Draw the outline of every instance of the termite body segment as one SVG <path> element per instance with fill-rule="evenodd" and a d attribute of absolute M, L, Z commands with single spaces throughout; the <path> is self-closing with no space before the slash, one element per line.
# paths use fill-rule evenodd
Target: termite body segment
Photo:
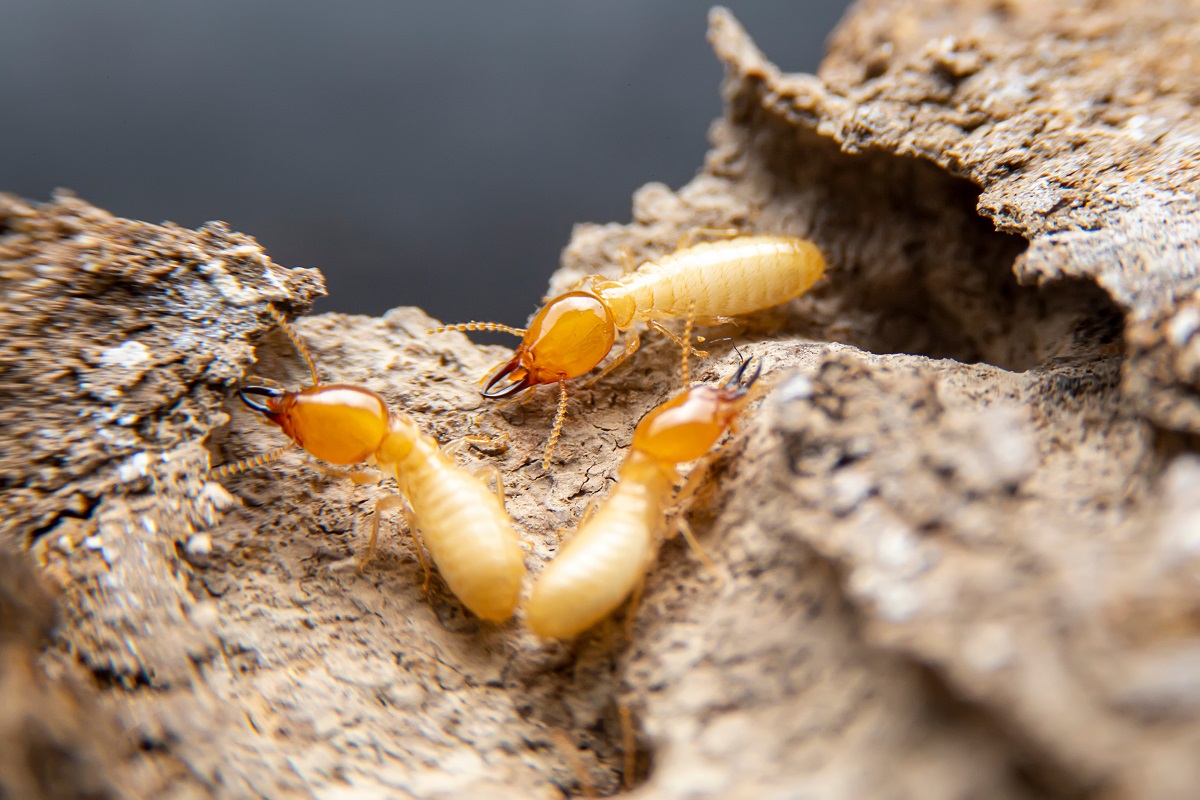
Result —
<path fill-rule="evenodd" d="M 541 637 L 568 639 L 591 627 L 612 613 L 635 590 L 654 558 L 674 486 L 674 469 L 665 468 L 649 459 L 634 455 L 621 469 L 617 486 L 609 497 L 566 544 L 535 582 L 527 610 L 527 624 Z"/>
<path fill-rule="evenodd" d="M 768 308 L 802 295 L 824 275 L 825 259 L 815 245 L 803 239 L 783 236 L 742 236 L 727 240 L 701 243 L 675 251 L 654 262 L 648 262 L 621 278 L 596 284 L 592 289 L 611 311 L 617 328 L 625 330 L 635 321 L 657 321 L 685 318 L 690 312 L 702 325 Z"/>
<path fill-rule="evenodd" d="M 526 610 L 528 626 L 539 636 L 565 639 L 580 634 L 612 613 L 638 587 L 650 565 L 667 528 L 669 508 L 686 501 L 697 484 L 691 476 L 682 493 L 675 493 L 678 465 L 706 457 L 750 399 L 750 389 L 757 378 L 761 364 L 748 374 L 751 361 L 746 361 L 725 386 L 695 385 L 652 411 L 637 426 L 629 455 L 618 473 L 618 484 L 608 499 L 587 519 L 535 582 Z M 708 462 L 700 463 L 693 475 L 702 478 Z"/>
<path fill-rule="evenodd" d="M 422 432 L 409 415 L 389 409 L 380 395 L 359 386 L 340 384 L 320 384 L 296 392 L 272 386 L 248 385 L 238 390 L 241 399 L 314 457 L 334 465 L 372 464 L 396 478 L 400 497 L 386 498 L 378 502 L 366 562 L 374 552 L 381 509 L 406 502 L 405 515 L 414 537 L 423 564 L 422 542 L 453 593 L 474 613 L 485 620 L 501 621 L 513 616 L 525 573 L 524 552 L 503 503 L 500 486 L 494 493 L 479 477 L 456 465 L 432 437 Z M 276 317 L 294 341 L 299 341 L 283 319 Z M 241 463 L 217 474 L 234 474 L 242 468 Z M 263 459 L 251 459 L 243 464 L 257 467 Z M 315 377 L 311 359 L 301 350 Z"/>
<path fill-rule="evenodd" d="M 388 434 L 375 455 L 375 464 L 392 474 L 412 510 L 412 522 L 448 586 L 467 608 L 485 620 L 501 621 L 513 616 L 525 573 L 524 554 L 500 496 L 487 487 L 479 478 L 456 465 L 431 436 L 421 433 L 410 419 L 393 415 Z"/>

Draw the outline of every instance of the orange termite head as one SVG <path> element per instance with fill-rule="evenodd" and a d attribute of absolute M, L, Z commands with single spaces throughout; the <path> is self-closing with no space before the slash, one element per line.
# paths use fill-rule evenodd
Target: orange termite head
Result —
<path fill-rule="evenodd" d="M 385 401 L 374 392 L 356 386 L 333 384 L 324 384 L 296 392 L 291 392 L 275 387 L 252 385 L 239 388 L 238 395 L 245 404 L 279 427 L 286 436 L 314 456 L 329 463 L 343 465 L 361 463 L 376 452 L 385 437 L 388 427 L 388 413 Z"/>
<path fill-rule="evenodd" d="M 482 395 L 492 399 L 510 397 L 536 385 L 555 383 L 584 374 L 598 365 L 612 348 L 616 333 L 616 327 L 611 310 L 603 300 L 591 292 L 573 291 L 558 296 L 546 304 L 532 320 L 512 360 L 496 369 L 485 381 Z"/>
<path fill-rule="evenodd" d="M 719 387 L 703 384 L 693 386 L 651 411 L 637 426 L 631 448 L 666 464 L 683 463 L 697 459 L 706 454 L 724 433 L 751 397 L 751 389 L 760 376 L 762 364 L 760 359 L 752 358 L 742 363 L 724 386 Z"/>

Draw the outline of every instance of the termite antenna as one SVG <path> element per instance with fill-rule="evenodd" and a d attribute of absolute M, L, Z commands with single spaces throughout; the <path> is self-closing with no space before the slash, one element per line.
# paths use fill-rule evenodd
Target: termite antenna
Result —
<path fill-rule="evenodd" d="M 277 460 L 292 447 L 291 442 L 266 453 L 251 457 L 240 459 L 234 462 L 222 465 L 209 471 L 208 478 L 212 480 L 220 480 L 237 475 L 245 471 L 269 464 Z"/>
<path fill-rule="evenodd" d="M 567 392 L 565 380 L 559 380 L 559 387 L 560 395 L 555 417 L 550 436 L 545 449 L 542 464 L 544 470 L 549 470 L 551 455 L 560 436 L 565 417 L 567 402 Z"/>
<path fill-rule="evenodd" d="M 498 323 L 472 321 L 472 322 L 443 325 L 426 331 L 428 335 L 451 331 L 464 332 L 479 331 L 507 333 L 519 337 L 524 337 L 526 330 L 512 327 Z"/>
<path fill-rule="evenodd" d="M 284 316 L 273 305 L 268 304 L 267 309 L 269 314 L 275 323 L 281 328 L 305 363 L 310 372 L 313 386 L 317 386 L 320 382 L 316 368 L 310 352 L 307 346 Z"/>
<path fill-rule="evenodd" d="M 690 381 L 690 356 L 692 352 L 692 336 L 695 319 L 695 312 L 696 304 L 694 299 L 689 302 L 682 342 L 682 366 L 681 371 L 682 385 L 686 390 Z"/>

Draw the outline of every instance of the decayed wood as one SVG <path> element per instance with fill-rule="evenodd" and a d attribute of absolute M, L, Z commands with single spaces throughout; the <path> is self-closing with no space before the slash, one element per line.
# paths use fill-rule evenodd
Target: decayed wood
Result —
<path fill-rule="evenodd" d="M 81 664 L 100 680 L 96 701 L 131 733 L 108 753 L 112 785 L 158 797 L 318 795 L 546 797 L 616 792 L 626 778 L 638 797 L 1189 797 L 1200 780 L 1200 464 L 1187 434 L 1197 432 L 1195 167 L 1198 11 L 1188 3 L 860 2 L 835 34 L 820 76 L 786 75 L 770 65 L 726 11 L 711 15 L 711 40 L 728 69 L 726 118 L 715 126 L 703 173 L 677 193 L 654 183 L 636 193 L 631 224 L 578 227 L 550 289 L 621 270 L 622 250 L 644 258 L 668 252 L 688 229 L 731 226 L 811 237 L 830 257 L 828 281 L 807 296 L 722 333 L 767 363 L 774 389 L 750 414 L 693 506 L 692 525 L 719 566 L 712 577 L 678 541 L 665 544 L 627 641 L 616 623 L 570 646 L 536 641 L 519 623 L 480 624 L 438 583 L 426 600 L 410 538 L 389 518 L 379 557 L 363 574 L 336 566 L 363 546 L 370 507 L 389 488 L 356 486 L 315 469 L 300 455 L 218 486 L 203 477 L 208 463 L 271 449 L 280 437 L 228 403 L 229 388 L 249 370 L 298 386 L 306 373 L 263 313 L 266 302 L 301 312 L 319 288 L 318 275 L 273 266 L 252 241 L 214 226 L 194 232 L 118 220 L 67 196 L 42 207 L 7 198 L 0 207 L 0 264 L 7 291 L 0 326 L 5 543 L 34 554 L 61 590 L 62 623 L 41 665 L 52 675 Z M 461 454 L 464 464 L 497 463 L 536 574 L 589 503 L 606 496 L 638 419 L 678 387 L 678 351 L 658 336 L 605 381 L 573 391 L 564 438 L 549 472 L 539 462 L 555 400 L 552 392 L 498 411 L 481 405 L 475 382 L 508 352 L 425 331 L 437 322 L 412 308 L 376 319 L 329 314 L 300 321 L 324 378 L 368 385 L 441 438 L 507 432 L 507 444 Z M 718 342 L 699 378 L 727 375 L 740 356 Z M 635 720 L 631 776 L 622 708 Z"/>

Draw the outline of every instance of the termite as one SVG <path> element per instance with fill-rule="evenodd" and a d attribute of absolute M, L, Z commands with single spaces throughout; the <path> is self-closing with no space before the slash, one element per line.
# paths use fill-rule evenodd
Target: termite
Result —
<path fill-rule="evenodd" d="M 640 587 L 668 527 L 669 509 L 676 509 L 676 522 L 690 544 L 702 553 L 680 512 L 699 486 L 716 455 L 713 448 L 754 395 L 751 391 L 761 372 L 761 361 L 753 358 L 744 362 L 722 387 L 698 383 L 651 411 L 636 427 L 629 454 L 619 470 L 617 485 L 608 499 L 587 515 L 576 533 L 536 579 L 526 610 L 527 625 L 541 637 L 567 639 L 575 636 L 603 620 Z M 702 458 L 678 493 L 675 489 L 679 465 Z"/>
<path fill-rule="evenodd" d="M 408 414 L 389 408 L 381 395 L 357 385 L 320 383 L 314 362 L 304 342 L 281 315 L 271 307 L 272 317 L 288 336 L 308 366 L 314 385 L 296 392 L 268 385 L 245 385 L 238 390 L 239 399 L 276 426 L 297 445 L 319 460 L 338 466 L 373 465 L 395 477 L 399 492 L 377 501 L 366 555 L 360 560 L 360 569 L 374 556 L 382 512 L 399 506 L 416 542 L 416 551 L 425 571 L 426 591 L 430 573 L 422 548 L 426 548 L 448 586 L 469 610 L 485 620 L 504 621 L 514 613 L 525 572 L 524 553 L 505 508 L 502 483 L 495 467 L 484 468 L 496 482 L 495 492 L 482 479 L 455 464 L 447 447 L 442 449 L 434 438 L 422 432 Z M 291 446 L 286 445 L 276 451 L 215 469 L 213 475 L 220 478 L 273 461 Z"/>
<path fill-rule="evenodd" d="M 552 429 L 542 458 L 546 469 L 562 428 L 567 402 L 566 381 L 592 371 L 610 354 L 619 332 L 629 332 L 623 351 L 594 379 L 598 381 L 634 353 L 641 343 L 634 324 L 642 321 L 687 349 L 693 324 L 711 325 L 728 323 L 735 317 L 771 307 L 805 294 L 825 273 L 825 259 L 814 243 L 796 237 L 772 235 L 744 235 L 721 241 L 704 242 L 680 248 L 656 261 L 647 262 L 614 280 L 590 279 L 590 286 L 566 292 L 547 301 L 525 330 L 495 323 L 468 322 L 444 326 L 430 331 L 497 331 L 523 337 L 511 360 L 499 366 L 484 379 L 482 394 L 488 398 L 510 398 L 541 384 L 558 384 L 559 400 Z M 663 320 L 687 319 L 682 339 L 662 325 Z M 685 359 L 684 385 L 688 382 Z"/>

